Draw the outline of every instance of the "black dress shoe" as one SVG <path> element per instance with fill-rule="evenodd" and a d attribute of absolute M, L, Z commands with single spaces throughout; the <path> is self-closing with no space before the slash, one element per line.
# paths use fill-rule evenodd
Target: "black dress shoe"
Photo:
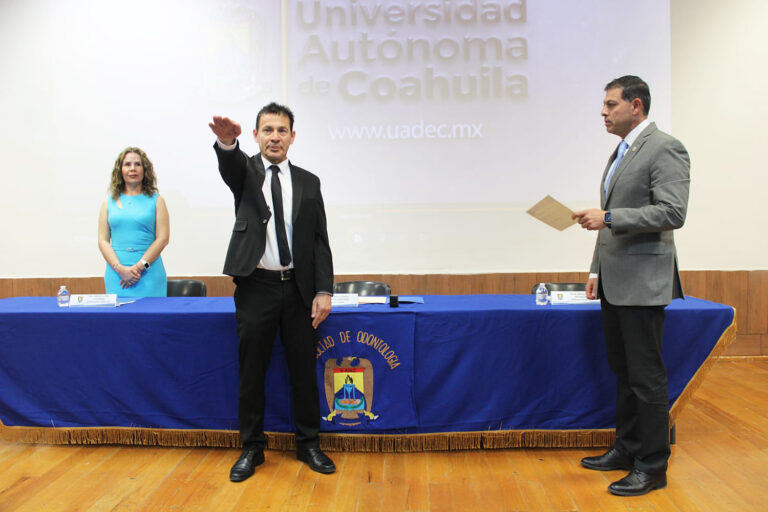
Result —
<path fill-rule="evenodd" d="M 313 448 L 299 449 L 297 452 L 297 459 L 308 464 L 310 468 L 314 471 L 325 474 L 335 473 L 336 468 L 332 460 L 318 448 L 312 447 Z"/>
<path fill-rule="evenodd" d="M 256 467 L 264 463 L 265 459 L 263 450 L 259 448 L 244 448 L 240 456 L 231 469 L 230 474 L 230 480 L 233 482 L 240 482 L 248 478 L 253 474 Z"/>
<path fill-rule="evenodd" d="M 604 454 L 599 456 L 586 457 L 581 460 L 581 465 L 587 468 L 600 471 L 623 470 L 632 470 L 634 466 L 634 458 L 630 456 L 621 454 L 616 449 L 612 448 Z"/>
<path fill-rule="evenodd" d="M 664 488 L 667 484 L 666 473 L 662 473 L 655 475 L 649 474 L 635 469 L 625 477 L 609 485 L 609 490 L 612 494 L 622 496 L 638 496 L 646 494 L 652 490 Z"/>

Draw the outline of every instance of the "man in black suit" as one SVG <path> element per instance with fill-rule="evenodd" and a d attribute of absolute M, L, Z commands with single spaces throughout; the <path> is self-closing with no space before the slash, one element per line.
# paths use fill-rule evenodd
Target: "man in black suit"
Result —
<path fill-rule="evenodd" d="M 278 326 L 285 347 L 290 376 L 292 408 L 296 430 L 297 457 L 319 473 L 334 473 L 334 463 L 319 448 L 318 438 L 320 415 L 315 365 L 316 328 L 330 313 L 333 282 L 333 267 L 319 178 L 287 161 L 287 152 L 295 137 L 293 113 L 286 106 L 270 103 L 258 113 L 253 133 L 261 152 L 250 158 L 240 150 L 237 138 L 241 133 L 240 125 L 225 117 L 215 116 L 209 125 L 218 139 L 214 145 L 218 160 L 220 174 L 234 195 L 236 218 L 223 272 L 232 276 L 237 288 L 234 295 L 239 339 L 239 368 L 240 380 L 238 417 L 243 450 L 230 472 L 230 481 L 243 481 L 253 474 L 255 467 L 263 463 L 266 440 L 264 432 L 265 376 Z"/>

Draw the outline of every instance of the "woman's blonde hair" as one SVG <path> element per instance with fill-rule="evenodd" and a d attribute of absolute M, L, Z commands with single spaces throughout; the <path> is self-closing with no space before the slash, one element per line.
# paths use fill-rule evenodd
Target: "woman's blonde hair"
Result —
<path fill-rule="evenodd" d="M 142 193 L 150 197 L 157 192 L 156 179 L 152 163 L 144 151 L 137 147 L 126 147 L 118 156 L 115 162 L 111 176 L 110 192 L 114 200 L 118 199 L 121 193 L 125 191 L 125 184 L 122 174 L 122 167 L 124 159 L 128 153 L 134 153 L 140 156 L 143 169 Z"/>

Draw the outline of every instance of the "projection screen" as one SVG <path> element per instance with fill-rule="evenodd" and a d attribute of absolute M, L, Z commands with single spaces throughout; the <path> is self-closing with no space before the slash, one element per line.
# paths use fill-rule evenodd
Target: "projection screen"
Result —
<path fill-rule="evenodd" d="M 595 236 L 574 226 L 560 233 L 524 213 L 547 193 L 574 209 L 597 206 L 600 175 L 619 138 L 606 134 L 599 116 L 605 83 L 621 74 L 639 74 L 650 84 L 653 100 L 650 117 L 664 130 L 670 130 L 670 49 L 668 0 L 634 2 L 627 0 L 348 0 L 136 1 L 131 4 L 83 0 L 38 2 L 9 1 L 0 5 L 0 104 L 7 117 L 0 134 L 4 150 L 2 203 L 4 251 L 3 274 L 10 277 L 101 275 L 105 266 L 96 244 L 97 216 L 117 154 L 129 144 L 143 148 L 153 161 L 171 216 L 171 241 L 163 256 L 169 275 L 219 275 L 234 219 L 232 195 L 218 176 L 209 119 L 224 114 L 242 124 L 241 146 L 249 155 L 259 151 L 251 133 L 258 108 L 271 101 L 286 103 L 296 112 L 296 140 L 288 157 L 321 177 L 336 273 L 454 273 L 588 270 Z"/>

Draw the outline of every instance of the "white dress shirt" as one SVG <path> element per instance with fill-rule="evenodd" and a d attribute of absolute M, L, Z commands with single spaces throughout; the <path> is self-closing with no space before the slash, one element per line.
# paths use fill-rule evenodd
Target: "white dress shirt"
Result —
<path fill-rule="evenodd" d="M 285 228 L 290 249 L 293 256 L 292 244 L 292 217 L 293 205 L 292 180 L 288 158 L 278 164 L 273 164 L 261 156 L 265 171 L 265 178 L 262 189 L 267 204 L 272 214 L 267 224 L 265 253 L 257 267 L 272 270 L 277 270 L 293 268 L 293 257 L 289 265 L 284 267 L 280 262 L 278 243 L 275 225 L 275 216 L 271 189 L 272 171 L 268 168 L 273 165 L 277 165 L 280 170 L 278 174 L 281 186 Z"/>
<path fill-rule="evenodd" d="M 642 131 L 646 129 L 651 123 L 650 119 L 646 118 L 633 129 L 629 133 L 624 139 L 627 143 L 629 148 L 628 151 L 632 149 L 632 146 Z"/>
<path fill-rule="evenodd" d="M 265 251 L 257 267 L 270 270 L 280 270 L 293 268 L 292 228 L 293 195 L 292 190 L 292 180 L 288 158 L 277 164 L 273 164 L 261 155 L 265 171 L 265 178 L 262 188 L 263 194 L 271 214 L 266 227 L 266 242 Z M 268 168 L 272 165 L 276 165 L 280 168 L 279 176 L 282 192 L 285 228 L 291 253 L 291 261 L 288 266 L 282 266 L 280 261 L 277 237 L 275 226 L 275 219 L 271 188 L 272 171 Z M 217 139 L 217 143 L 222 150 L 229 151 L 234 150 L 237 146 L 237 142 L 231 145 L 226 145 Z"/>

